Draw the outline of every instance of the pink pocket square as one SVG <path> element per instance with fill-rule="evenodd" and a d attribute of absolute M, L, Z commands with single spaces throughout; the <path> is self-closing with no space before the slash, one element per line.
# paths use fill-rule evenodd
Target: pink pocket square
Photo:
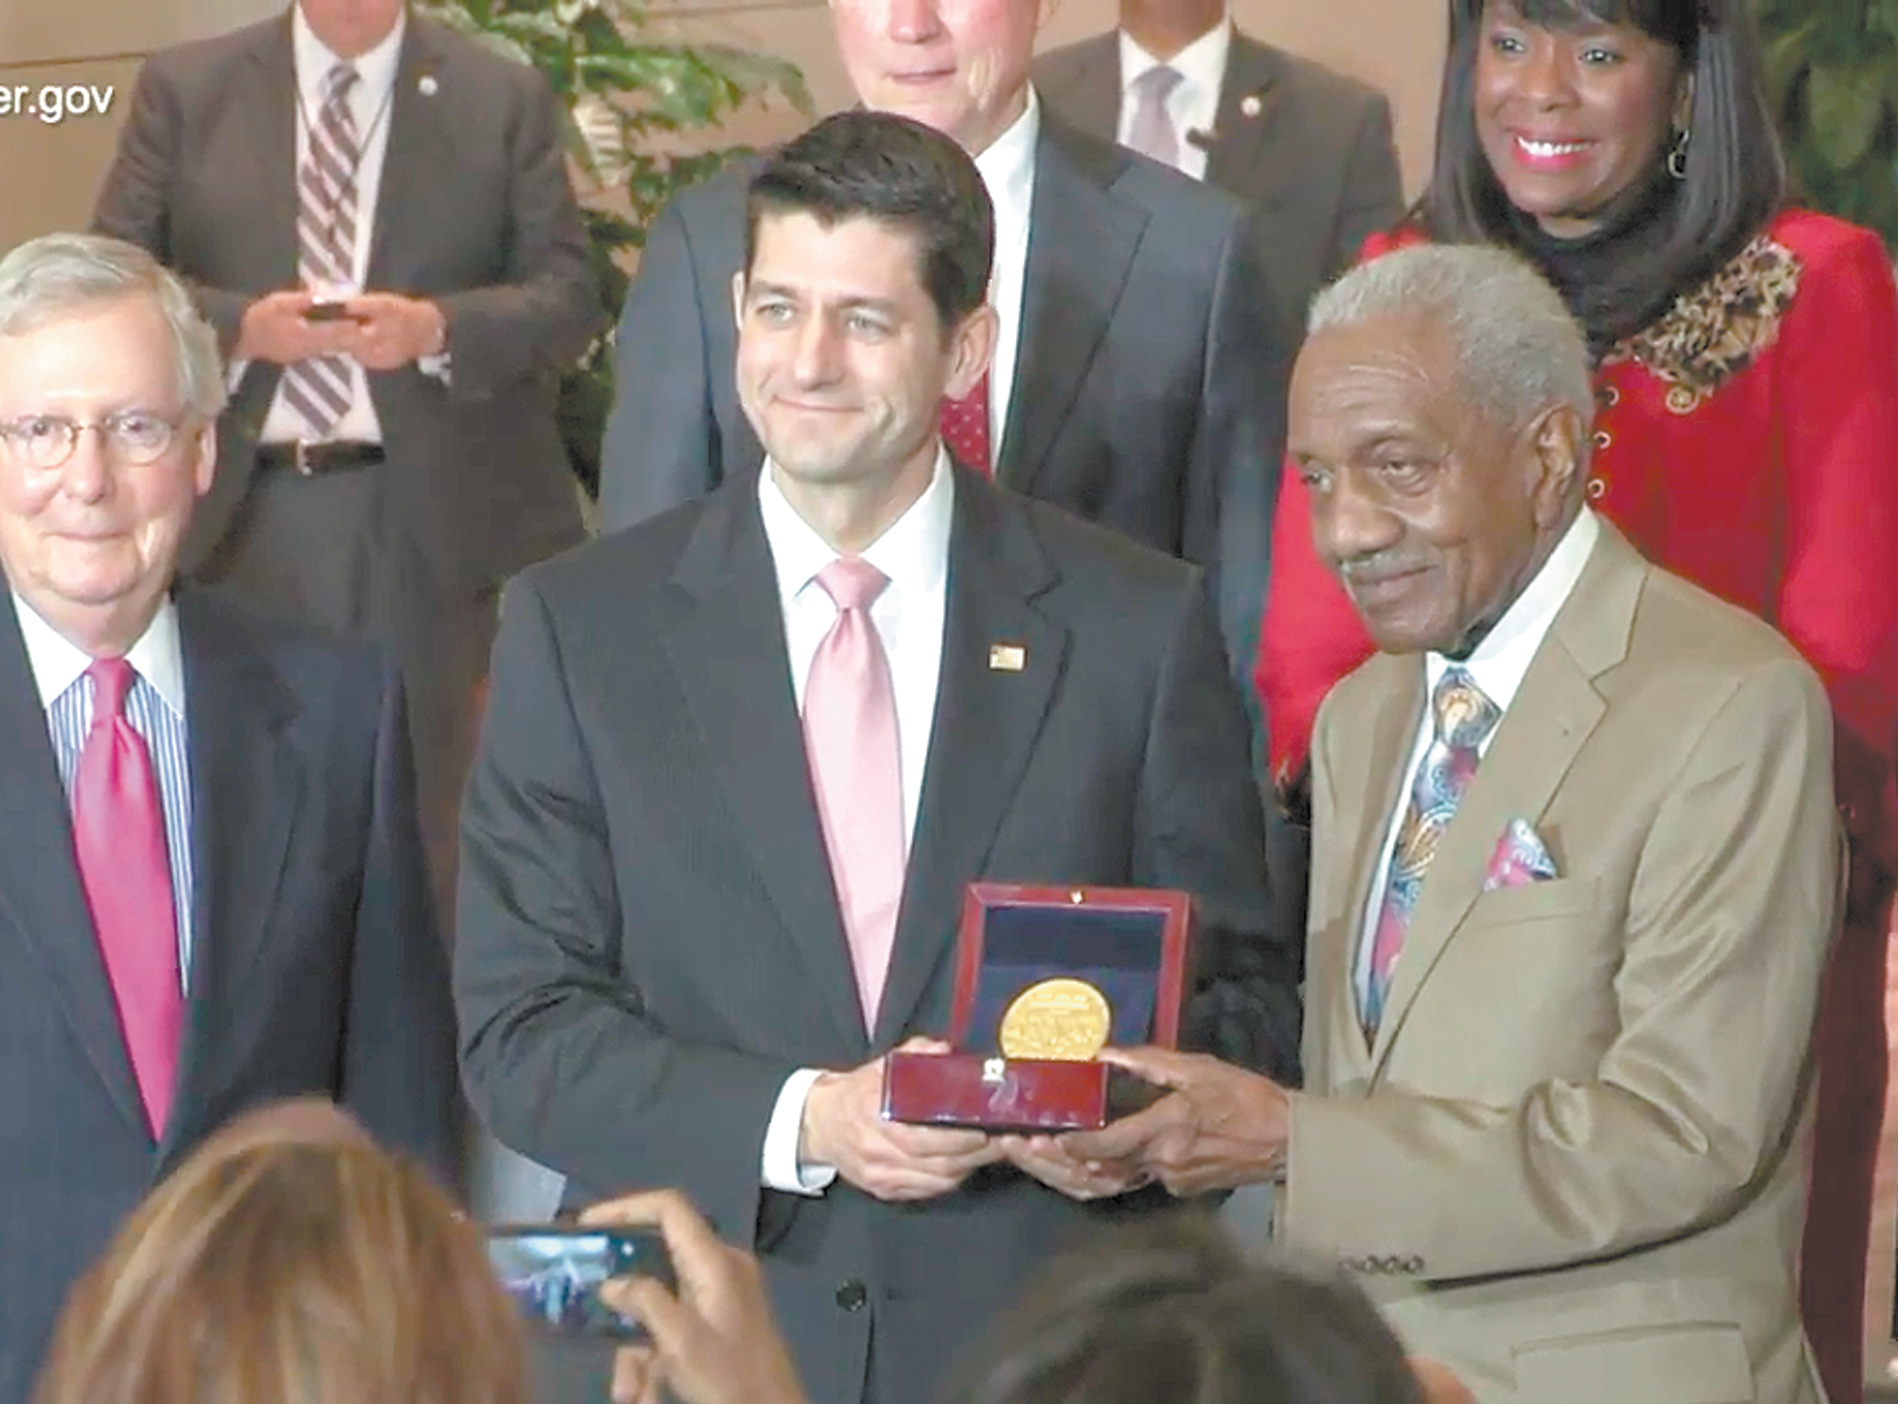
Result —
<path fill-rule="evenodd" d="M 1499 840 L 1489 862 L 1483 887 L 1484 891 L 1525 886 L 1533 882 L 1550 880 L 1558 876 L 1556 867 L 1540 837 L 1526 820 L 1517 817 L 1509 823 Z"/>

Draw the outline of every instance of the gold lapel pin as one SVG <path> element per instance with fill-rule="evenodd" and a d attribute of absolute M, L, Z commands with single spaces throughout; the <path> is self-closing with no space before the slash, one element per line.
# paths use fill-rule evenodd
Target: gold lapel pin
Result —
<path fill-rule="evenodd" d="M 993 671 L 1020 672 L 1024 669 L 1026 660 L 1025 647 L 1015 644 L 997 643 L 991 645 L 988 657 L 989 668 Z"/>

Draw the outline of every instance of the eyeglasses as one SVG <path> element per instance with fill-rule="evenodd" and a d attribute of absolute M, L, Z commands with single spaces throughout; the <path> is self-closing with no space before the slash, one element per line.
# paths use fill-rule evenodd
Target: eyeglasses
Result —
<path fill-rule="evenodd" d="M 41 469 L 56 469 L 71 459 L 83 430 L 95 430 L 114 459 L 137 466 L 150 465 L 165 454 L 182 430 L 185 420 L 168 418 L 149 411 L 132 410 L 113 413 L 93 422 L 82 422 L 63 415 L 35 414 L 0 422 L 0 438 L 16 456 Z"/>

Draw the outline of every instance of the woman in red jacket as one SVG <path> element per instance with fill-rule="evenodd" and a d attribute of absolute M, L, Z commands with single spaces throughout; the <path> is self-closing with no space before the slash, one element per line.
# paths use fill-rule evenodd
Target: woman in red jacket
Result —
<path fill-rule="evenodd" d="M 1824 677 L 1835 710 L 1837 791 L 1852 853 L 1852 899 L 1821 1013 L 1819 1127 L 1802 1273 L 1805 1315 L 1834 1404 L 1862 1397 L 1861 1322 L 1871 1183 L 1884 1084 L 1883 975 L 1888 903 L 1898 835 L 1892 786 L 1898 739 L 1898 299 L 1886 250 L 1871 232 L 1786 205 L 1786 174 L 1741 0 L 1452 0 L 1452 33 L 1442 90 L 1433 184 L 1402 227 L 1368 242 L 1365 257 L 1425 239 L 1497 243 L 1517 249 L 1548 275 L 1586 330 L 1596 362 L 1597 407 L 1589 499 L 1651 559 L 1766 619 L 1787 635 Z M 1372 651 L 1347 599 L 1318 562 L 1309 533 L 1309 498 L 1293 472 L 1284 477 L 1257 675 L 1279 785 L 1296 788 L 1318 704 L 1331 685 Z"/>

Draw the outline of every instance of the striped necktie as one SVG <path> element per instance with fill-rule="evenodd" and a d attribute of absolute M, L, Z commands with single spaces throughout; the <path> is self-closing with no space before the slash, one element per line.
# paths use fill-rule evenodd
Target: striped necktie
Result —
<path fill-rule="evenodd" d="M 348 95 L 360 76 L 351 64 L 339 63 L 326 75 L 324 100 L 307 136 L 307 153 L 298 175 L 299 205 L 298 229 L 299 277 L 306 289 L 339 288 L 353 285 L 357 226 L 357 174 L 362 152 Z M 353 395 L 352 366 L 347 357 L 332 354 L 295 363 L 285 368 L 282 386 L 286 401 L 310 429 L 312 438 L 327 438 L 351 406 Z"/>

